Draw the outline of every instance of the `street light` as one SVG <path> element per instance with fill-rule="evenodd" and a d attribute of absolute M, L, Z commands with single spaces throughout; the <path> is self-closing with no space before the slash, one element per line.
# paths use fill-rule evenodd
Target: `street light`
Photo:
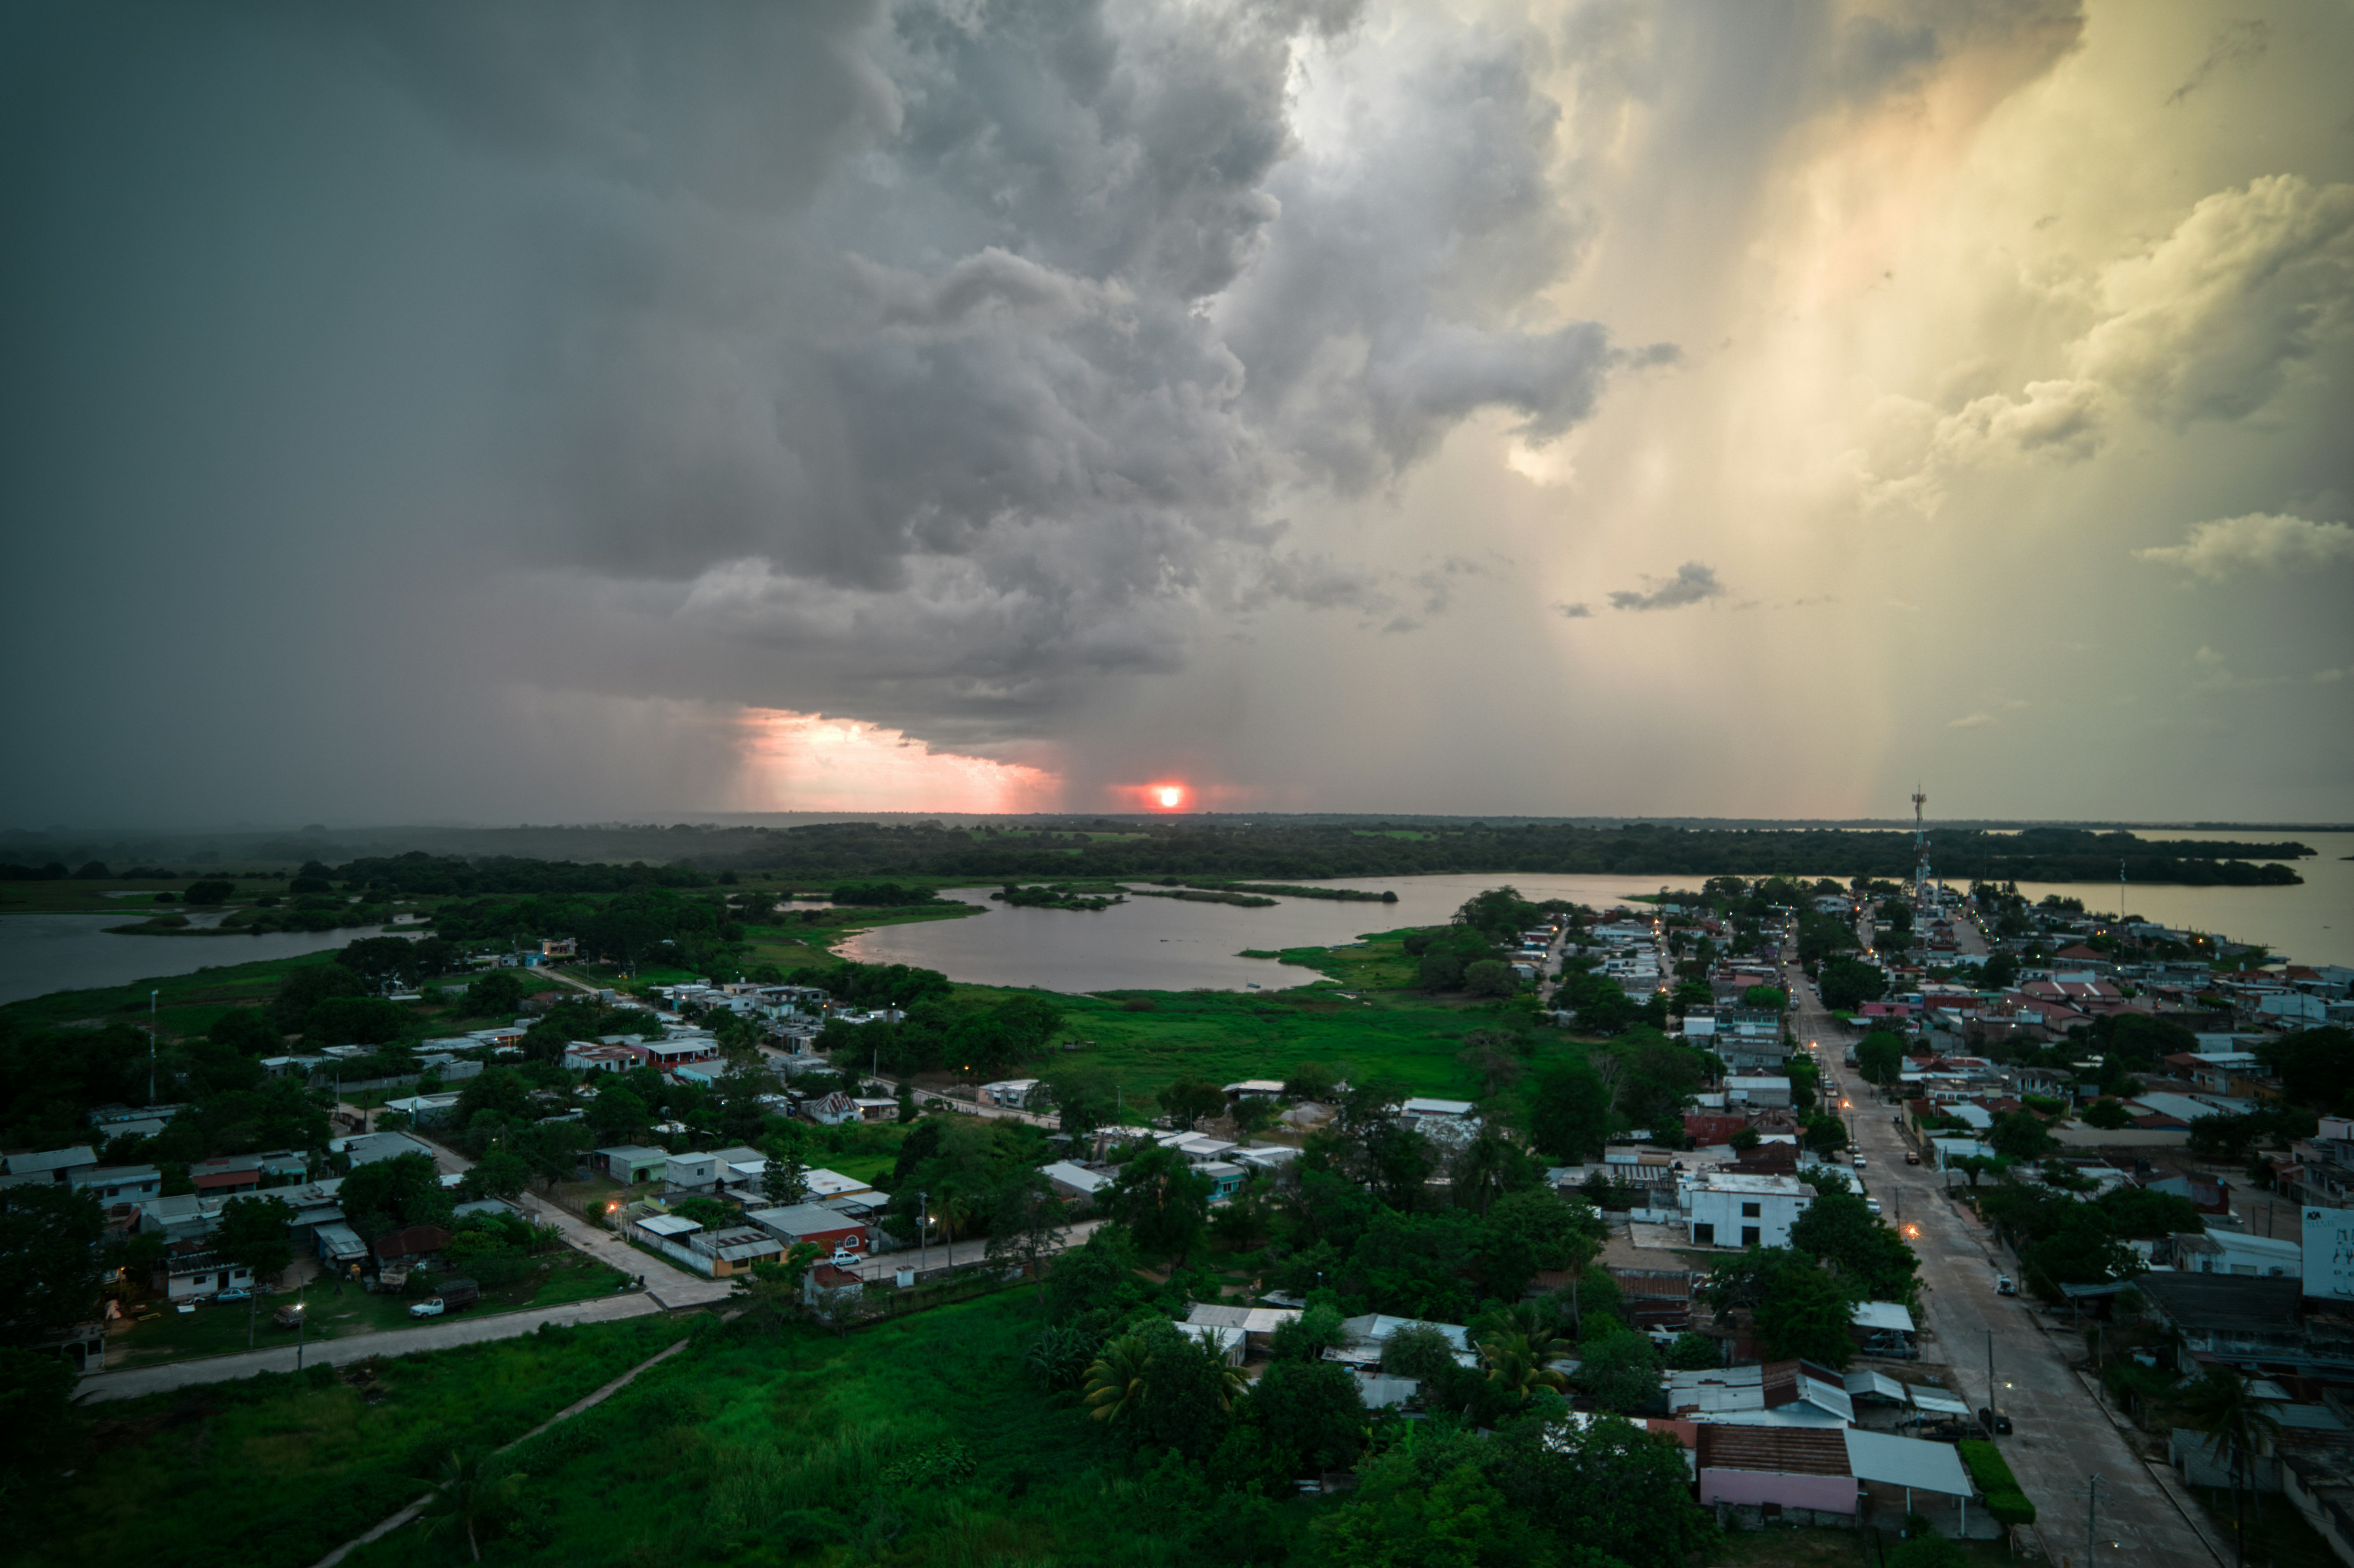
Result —
<path fill-rule="evenodd" d="M 296 1369 L 298 1372 L 302 1370 L 307 1326 L 307 1316 L 305 1310 L 305 1303 L 299 1298 L 294 1308 L 298 1323 L 298 1332 Z"/>

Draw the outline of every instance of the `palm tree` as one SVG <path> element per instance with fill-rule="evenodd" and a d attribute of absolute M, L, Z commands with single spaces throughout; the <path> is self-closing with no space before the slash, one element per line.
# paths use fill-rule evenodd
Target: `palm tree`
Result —
<path fill-rule="evenodd" d="M 1551 1341 L 1535 1342 L 1526 1334 L 1500 1332 L 1480 1342 L 1479 1349 L 1481 1359 L 1488 1367 L 1488 1380 L 1524 1403 L 1539 1387 L 1560 1393 L 1567 1386 L 1565 1375 L 1545 1364 L 1544 1354 Z"/>
<path fill-rule="evenodd" d="M 2211 1448 L 2222 1450 L 2231 1467 L 2238 1561 L 2244 1565 L 2244 1530 L 2242 1516 L 2243 1472 L 2279 1430 L 2279 1419 L 2252 1390 L 2251 1381 L 2231 1367 L 2211 1365 L 2173 1400 L 2175 1410 L 2184 1425 L 2207 1436 Z"/>
<path fill-rule="evenodd" d="M 1143 1334 L 1131 1332 L 1110 1341 L 1087 1371 L 1084 1390 L 1084 1401 L 1095 1419 L 1115 1424 L 1138 1410 L 1149 1396 L 1152 1352 Z"/>
<path fill-rule="evenodd" d="M 472 1561 L 480 1562 L 479 1532 L 513 1507 L 525 1478 L 518 1473 L 502 1473 L 495 1467 L 493 1457 L 474 1448 L 451 1450 L 435 1482 L 437 1489 L 423 1516 L 425 1531 L 433 1535 L 463 1531 Z"/>
<path fill-rule="evenodd" d="M 1250 1380 L 1242 1368 L 1228 1361 L 1214 1335 L 1205 1330 L 1193 1336 L 1212 1365 L 1217 1399 L 1221 1412 L 1231 1412 L 1235 1399 L 1248 1390 Z"/>

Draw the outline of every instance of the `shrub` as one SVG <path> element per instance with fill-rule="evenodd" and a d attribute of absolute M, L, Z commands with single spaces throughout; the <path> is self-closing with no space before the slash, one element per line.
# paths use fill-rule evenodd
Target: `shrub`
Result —
<path fill-rule="evenodd" d="M 2021 1493 L 2016 1490 L 1989 1493 L 1983 1501 L 1988 1512 L 1999 1522 L 2006 1525 L 2032 1524 L 2037 1519 L 2036 1506 Z"/>

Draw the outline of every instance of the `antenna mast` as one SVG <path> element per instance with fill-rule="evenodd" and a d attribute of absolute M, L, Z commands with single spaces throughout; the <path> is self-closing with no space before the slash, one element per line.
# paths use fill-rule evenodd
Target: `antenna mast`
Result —
<path fill-rule="evenodd" d="M 1926 895 L 1930 874 L 1930 868 L 1924 810 L 1927 798 L 1916 782 L 1916 789 L 1910 798 L 1915 812 L 1915 866 L 1914 877 L 1914 901 L 1916 906 L 1920 906 Z"/>

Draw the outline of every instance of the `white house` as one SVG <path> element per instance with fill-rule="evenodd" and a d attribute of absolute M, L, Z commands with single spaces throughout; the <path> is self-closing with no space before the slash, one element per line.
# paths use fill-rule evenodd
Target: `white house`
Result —
<path fill-rule="evenodd" d="M 1729 1076 L 1725 1081 L 1728 1102 L 1759 1108 L 1789 1108 L 1792 1098 L 1790 1079 L 1782 1075 L 1758 1075 L 1755 1076 Z"/>
<path fill-rule="evenodd" d="M 1702 1173 L 1685 1188 L 1690 1241 L 1692 1245 L 1734 1247 L 1787 1245 L 1790 1227 L 1812 1202 L 1814 1190 L 1794 1177 L 1717 1171 Z"/>
<path fill-rule="evenodd" d="M 1040 1081 L 1034 1077 L 992 1082 L 981 1085 L 978 1092 L 979 1100 L 982 1104 L 1017 1108 L 1026 1108 L 1033 1094 L 1038 1089 Z"/>

